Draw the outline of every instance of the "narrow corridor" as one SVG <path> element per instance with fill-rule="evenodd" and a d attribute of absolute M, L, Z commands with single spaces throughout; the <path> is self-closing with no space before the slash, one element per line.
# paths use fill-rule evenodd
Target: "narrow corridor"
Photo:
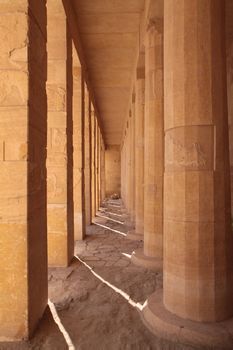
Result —
<path fill-rule="evenodd" d="M 118 201 L 111 200 L 104 205 L 98 215 L 95 224 L 87 227 L 87 236 L 85 240 L 76 242 L 75 257 L 70 267 L 66 268 L 49 268 L 49 294 L 51 311 L 47 310 L 34 338 L 28 343 L 1 344 L 0 350 L 61 350 L 68 349 L 93 350 L 110 350 L 130 349 L 134 350 L 175 349 L 183 349 L 188 350 L 193 348 L 172 344 L 164 340 L 157 339 L 143 324 L 140 317 L 140 313 L 147 298 L 157 289 L 162 287 L 162 273 L 150 271 L 132 264 L 130 258 L 135 249 L 142 247 L 142 242 L 127 239 L 125 235 L 129 228 L 128 218 Z M 58 317 L 57 324 L 55 323 L 56 313 Z"/>

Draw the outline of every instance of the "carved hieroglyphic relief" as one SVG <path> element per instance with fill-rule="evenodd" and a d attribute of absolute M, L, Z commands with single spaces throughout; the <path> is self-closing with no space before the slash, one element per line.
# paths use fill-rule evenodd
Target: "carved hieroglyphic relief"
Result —
<path fill-rule="evenodd" d="M 66 103 L 66 90 L 63 88 L 56 85 L 47 84 L 47 95 L 49 110 L 52 111 L 65 111 Z"/>
<path fill-rule="evenodd" d="M 1 106 L 20 106 L 25 104 L 27 100 L 27 80 L 28 78 L 27 73 L 19 71 L 17 72 L 5 71 L 1 71 L 0 74 L 0 102 Z"/>
<path fill-rule="evenodd" d="M 188 168 L 197 169 L 205 169 L 207 162 L 207 156 L 203 150 L 201 144 L 197 142 L 191 143 L 190 146 L 186 146 L 179 141 L 174 138 L 170 135 L 166 135 L 166 149 L 165 166 L 172 166 Z"/>
<path fill-rule="evenodd" d="M 63 189 L 62 187 L 58 185 L 57 176 L 55 173 L 51 173 L 53 174 L 49 174 L 47 178 L 47 185 L 48 195 L 50 199 L 60 195 L 63 193 Z"/>
<path fill-rule="evenodd" d="M 57 151 L 61 152 L 66 153 L 66 145 L 67 141 L 66 132 L 62 129 L 57 128 L 53 128 L 52 131 L 52 149 L 53 151 Z"/>
<path fill-rule="evenodd" d="M 28 36 L 28 19 L 27 14 L 18 12 L 16 13 L 11 13 L 1 14 L 0 33 L 0 39 L 1 45 L 0 49 L 1 61 L 1 67 L 5 69 L 11 68 L 26 69 L 27 56 Z"/>

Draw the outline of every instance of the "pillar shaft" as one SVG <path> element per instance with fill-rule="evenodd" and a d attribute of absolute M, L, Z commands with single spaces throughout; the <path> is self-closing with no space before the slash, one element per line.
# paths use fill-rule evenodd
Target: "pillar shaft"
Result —
<path fill-rule="evenodd" d="M 124 147 L 125 142 L 125 138 L 124 138 L 121 145 L 121 197 L 124 204 L 125 202 L 125 175 L 124 177 L 125 171 L 125 145 Z"/>
<path fill-rule="evenodd" d="M 126 206 L 127 208 L 126 202 L 127 198 L 126 200 L 127 185 L 127 162 L 126 145 L 127 141 L 126 132 L 126 128 L 125 130 L 123 144 L 122 153 L 122 157 L 121 157 L 123 165 L 122 166 L 121 184 L 122 192 L 122 196 L 125 208 Z"/>
<path fill-rule="evenodd" d="M 96 124 L 96 210 L 100 209 L 99 208 L 99 127 L 97 122 Z"/>
<path fill-rule="evenodd" d="M 72 206 L 73 200 L 73 192 L 72 147 L 72 44 L 70 36 L 68 32 L 67 21 L 61 1 L 57 1 L 53 2 L 48 2 L 47 6 L 48 30 L 48 40 L 47 44 L 48 56 L 48 78 L 47 87 L 48 109 L 47 173 L 48 174 L 47 187 L 48 204 L 47 206 L 48 228 L 48 249 L 49 265 L 54 266 L 67 266 L 73 257 L 74 244 L 73 223 L 73 210 Z"/>
<path fill-rule="evenodd" d="M 164 66 L 165 70 L 165 137 L 164 244 L 164 303 L 167 309 L 181 317 L 204 322 L 223 320 L 233 315 L 233 239 L 230 223 L 230 202 L 229 151 L 227 125 L 227 106 L 224 41 L 224 2 L 220 0 L 173 1 L 165 0 L 164 16 L 165 40 Z"/>
<path fill-rule="evenodd" d="M 131 107 L 129 123 L 130 123 L 130 131 L 129 129 L 130 135 L 130 186 L 129 199 L 129 203 L 130 217 L 132 222 L 136 221 L 135 220 L 135 97 L 133 94 L 133 98 Z"/>
<path fill-rule="evenodd" d="M 47 73 L 46 48 L 46 2 L 41 0 L 37 7 L 30 1 L 23 0 L 19 2 L 0 2 L 0 13 L 1 28 L 0 67 L 0 257 L 1 261 L 0 270 L 0 341 L 13 341 L 26 339 L 31 335 L 42 316 L 47 303 L 47 238 L 46 205 L 46 145 L 47 123 L 46 83 Z"/>
<path fill-rule="evenodd" d="M 225 9 L 226 17 L 226 42 L 227 64 L 227 72 L 228 106 L 228 114 L 229 134 L 230 156 L 230 160 L 231 182 L 231 208 L 232 226 L 233 224 L 233 2 L 230 0 L 226 0 L 226 11 Z"/>
<path fill-rule="evenodd" d="M 100 207 L 101 199 L 101 137 L 100 128 L 99 130 L 99 138 L 98 153 L 99 160 L 98 164 L 100 165 L 98 165 L 99 171 L 98 177 L 99 185 L 99 199 L 98 204 L 99 204 L 98 208 Z"/>
<path fill-rule="evenodd" d="M 106 196 L 105 179 L 105 146 L 102 135 L 101 136 L 100 140 L 101 138 L 100 155 L 100 202 L 101 204 L 104 200 Z"/>
<path fill-rule="evenodd" d="M 73 192 L 74 204 L 74 234 L 75 240 L 82 240 L 85 236 L 85 202 L 84 198 L 85 194 L 84 177 L 84 120 L 82 112 L 82 77 L 82 72 L 78 58 L 75 48 L 73 48 L 73 148 L 74 146 L 73 155 L 73 184 L 74 188 Z"/>
<path fill-rule="evenodd" d="M 136 98 L 135 126 L 135 180 L 135 217 L 136 221 L 135 224 L 136 232 L 143 235 L 144 229 L 144 116 L 145 94 L 145 74 L 144 70 L 139 70 L 137 74 L 136 87 Z"/>
<path fill-rule="evenodd" d="M 144 182 L 144 253 L 146 256 L 162 258 L 163 252 L 163 182 L 164 160 L 164 145 L 163 106 L 163 45 L 162 24 L 160 20 L 151 20 L 146 33 L 145 46 L 145 74 L 146 78 L 145 85 L 145 125 Z"/>
<path fill-rule="evenodd" d="M 90 108 L 89 93 L 85 84 L 85 103 L 84 101 L 85 107 L 85 159 L 85 209 L 86 221 L 86 225 L 90 225 L 91 223 L 91 123 Z"/>
<path fill-rule="evenodd" d="M 130 211 L 130 190 L 131 186 L 130 185 L 131 181 L 130 162 L 130 120 L 129 118 L 127 122 L 126 137 L 126 142 L 125 146 L 126 150 L 126 195 L 126 207 L 129 214 Z"/>
<path fill-rule="evenodd" d="M 95 114 L 93 109 L 92 108 L 91 121 L 91 128 L 92 146 L 92 218 L 94 218 L 96 214 L 96 164 L 96 125 L 95 127 L 96 121 Z"/>

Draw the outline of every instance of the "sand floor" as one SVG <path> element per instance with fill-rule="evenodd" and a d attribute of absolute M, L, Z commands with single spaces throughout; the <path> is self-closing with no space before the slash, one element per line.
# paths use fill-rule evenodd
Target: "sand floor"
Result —
<path fill-rule="evenodd" d="M 75 258 L 69 268 L 57 268 L 49 269 L 49 290 L 50 306 L 47 310 L 31 342 L 0 344 L 0 350 L 24 350 L 28 349 L 41 350 L 62 350 L 66 349 L 89 350 L 174 350 L 179 349 L 190 350 L 195 348 L 178 344 L 173 344 L 157 338 L 143 325 L 140 315 L 141 309 L 148 296 L 152 294 L 155 290 L 162 287 L 162 273 L 154 272 L 133 265 L 130 258 L 133 251 L 142 246 L 142 242 L 129 240 L 124 236 L 130 227 L 128 219 L 120 205 L 120 201 L 111 201 L 106 203 L 99 214 L 105 218 L 97 218 L 96 223 L 87 228 L 87 236 L 85 241 L 76 243 Z"/>

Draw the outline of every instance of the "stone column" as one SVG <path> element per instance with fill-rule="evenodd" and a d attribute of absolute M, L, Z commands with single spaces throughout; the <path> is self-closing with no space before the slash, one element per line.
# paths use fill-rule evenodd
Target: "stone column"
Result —
<path fill-rule="evenodd" d="M 163 46 L 162 21 L 154 19 L 149 22 L 146 34 L 145 43 L 145 133 L 144 166 L 144 249 L 136 251 L 132 257 L 135 264 L 158 270 L 162 268 L 163 244 L 163 183 L 164 161 L 164 152 L 163 91 Z"/>
<path fill-rule="evenodd" d="M 100 208 L 101 200 L 101 133 L 99 128 L 99 145 L 98 149 L 99 165 L 99 174 L 98 178 L 99 184 L 99 206 Z"/>
<path fill-rule="evenodd" d="M 126 146 L 125 144 L 126 150 L 126 205 L 127 213 L 129 213 L 130 209 L 129 205 L 130 191 L 130 179 L 131 181 L 130 174 L 130 120 L 129 118 L 127 122 L 126 137 Z"/>
<path fill-rule="evenodd" d="M 96 122 L 96 211 L 100 210 L 99 209 L 99 129 L 98 122 Z"/>
<path fill-rule="evenodd" d="M 129 175 L 130 177 L 130 181 L 129 186 L 130 184 L 129 195 L 129 208 L 130 220 L 133 225 L 135 221 L 135 97 L 133 94 L 132 101 L 130 112 L 130 117 L 129 121 L 130 127 L 129 131 L 130 135 L 130 151 L 129 149 L 130 155 L 130 171 Z"/>
<path fill-rule="evenodd" d="M 80 240 L 84 239 L 85 235 L 85 203 L 84 170 L 84 120 L 82 105 L 83 101 L 82 96 L 82 72 L 79 60 L 74 45 L 73 47 L 73 147 L 74 145 L 73 154 L 73 180 L 74 188 L 73 192 L 74 200 L 74 236 L 75 240 Z"/>
<path fill-rule="evenodd" d="M 1 38 L 0 57 L 0 257 L 1 261 L 0 270 L 0 341 L 17 341 L 25 339 L 31 336 L 43 314 L 47 304 L 48 295 L 47 270 L 47 233 L 46 210 L 46 149 L 47 119 L 46 87 L 47 69 L 46 44 L 46 1 L 40 1 L 36 6 L 32 1 L 22 0 L 20 1 L 2 1 L 0 5 Z"/>
<path fill-rule="evenodd" d="M 121 173 L 121 197 L 123 201 L 124 207 L 125 207 L 124 209 L 126 212 L 126 190 L 127 178 L 126 163 L 127 165 L 126 156 L 126 140 L 127 142 L 126 134 L 126 130 L 125 128 L 123 142 L 122 146 L 121 157 L 122 170 Z"/>
<path fill-rule="evenodd" d="M 86 221 L 86 225 L 90 225 L 91 223 L 91 167 L 90 163 L 91 161 L 90 157 L 91 153 L 91 133 L 90 114 L 89 93 L 85 83 L 85 103 L 84 101 L 85 109 L 85 138 L 84 142 L 85 148 L 85 207 Z"/>
<path fill-rule="evenodd" d="M 101 205 L 106 196 L 105 179 L 105 146 L 103 138 L 101 133 L 100 142 L 100 203 Z"/>
<path fill-rule="evenodd" d="M 128 121 L 127 122 L 127 210 L 130 217 L 130 221 L 132 224 L 132 207 L 133 197 L 132 193 L 134 188 L 132 185 L 132 176 L 136 176 L 133 174 L 132 167 L 132 136 L 133 132 L 132 131 L 133 128 L 132 123 L 133 125 L 132 118 L 132 109 L 130 108 Z M 132 234 L 133 236 L 133 232 L 129 231 L 128 234 L 128 239 Z"/>
<path fill-rule="evenodd" d="M 227 81 L 228 103 L 228 114 L 229 134 L 230 156 L 231 181 L 231 207 L 232 227 L 233 225 L 233 2 L 230 0 L 226 0 L 226 11 L 225 9 L 226 17 L 226 42 L 227 64 Z"/>
<path fill-rule="evenodd" d="M 93 106 L 92 105 L 91 118 L 91 128 L 92 146 L 92 219 L 95 217 L 96 213 L 96 170 L 95 165 L 96 143 L 96 125 L 95 127 L 96 121 L 95 114 Z"/>
<path fill-rule="evenodd" d="M 124 141 L 123 139 L 121 146 L 121 197 L 123 204 L 125 200 L 125 194 L 124 196 L 125 188 L 124 190 L 125 184 L 124 170 L 125 162 L 124 145 Z"/>
<path fill-rule="evenodd" d="M 136 114 L 135 103 L 135 92 L 133 92 L 132 97 L 132 128 L 131 153 L 132 161 L 131 168 L 131 172 L 132 190 L 132 210 L 131 215 L 132 219 L 131 219 L 133 224 L 135 225 L 135 187 L 136 183 L 135 178 L 136 178 L 135 169 L 135 127 L 136 119 L 135 112 Z"/>
<path fill-rule="evenodd" d="M 135 112 L 135 169 L 134 173 L 135 179 L 135 230 L 129 232 L 127 236 L 129 238 L 137 240 L 143 240 L 144 222 L 144 120 L 145 88 L 145 72 L 142 68 L 137 71 L 136 89 Z"/>
<path fill-rule="evenodd" d="M 73 184 L 70 180 L 73 178 L 72 169 L 72 43 L 68 31 L 67 22 L 63 7 L 61 2 L 58 0 L 54 2 L 49 1 L 47 5 L 48 27 L 48 40 L 47 44 L 48 58 L 48 78 L 47 87 L 48 109 L 47 171 L 48 177 L 47 181 L 48 201 L 47 209 L 48 225 L 48 257 L 50 266 L 67 266 L 73 257 L 74 249 L 74 235 L 72 226 L 73 218 L 72 201 L 73 203 Z"/>
<path fill-rule="evenodd" d="M 231 317 L 233 313 L 233 240 L 230 219 L 230 189 L 226 83 L 224 41 L 224 2 L 220 0 L 175 1 L 165 0 L 164 30 L 165 108 L 165 159 L 164 202 L 164 281 L 163 304 L 161 292 L 156 292 L 149 300 L 144 312 L 145 321 L 155 330 L 163 324 L 163 336 L 177 338 L 181 341 L 220 348 L 233 343 L 227 329 L 230 324 L 216 323 Z M 200 328 L 196 322 L 202 322 Z"/>

